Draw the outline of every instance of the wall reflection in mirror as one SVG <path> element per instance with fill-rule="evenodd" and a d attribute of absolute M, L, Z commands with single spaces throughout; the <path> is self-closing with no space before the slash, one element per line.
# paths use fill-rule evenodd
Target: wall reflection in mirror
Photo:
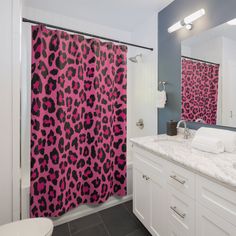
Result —
<path fill-rule="evenodd" d="M 236 127 L 236 20 L 231 21 L 201 33 L 195 36 L 182 41 L 181 45 L 182 55 L 181 61 L 182 71 L 182 107 L 181 118 L 193 122 L 201 122 L 206 124 Z"/>

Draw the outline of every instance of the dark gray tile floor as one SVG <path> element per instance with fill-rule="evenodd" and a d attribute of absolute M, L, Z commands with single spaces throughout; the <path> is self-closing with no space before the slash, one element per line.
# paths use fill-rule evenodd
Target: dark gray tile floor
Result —
<path fill-rule="evenodd" d="M 102 211 L 70 222 L 56 227 L 54 229 L 53 236 L 151 236 L 151 234 L 149 233 L 135 216 L 132 211 L 132 201 L 127 202 Z"/>

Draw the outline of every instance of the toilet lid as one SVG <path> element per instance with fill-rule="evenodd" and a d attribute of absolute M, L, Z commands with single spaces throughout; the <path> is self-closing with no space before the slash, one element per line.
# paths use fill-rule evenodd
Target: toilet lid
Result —
<path fill-rule="evenodd" d="M 46 218 L 31 218 L 33 219 L 29 219 L 18 221 L 1 226 L 0 227 L 0 235 L 9 236 L 33 236 L 31 235 L 38 236 L 47 236 L 51 234 L 53 230 L 53 224 L 51 220 Z"/>

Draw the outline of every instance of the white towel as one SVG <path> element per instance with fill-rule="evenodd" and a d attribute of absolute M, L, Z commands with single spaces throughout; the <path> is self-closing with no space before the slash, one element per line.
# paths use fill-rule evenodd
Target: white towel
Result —
<path fill-rule="evenodd" d="M 166 103 L 167 98 L 166 96 L 166 92 L 165 90 L 159 91 L 158 89 L 157 94 L 157 108 L 164 108 Z"/>
<path fill-rule="evenodd" d="M 213 128 L 201 127 L 198 131 L 197 129 L 196 136 L 198 136 L 199 135 L 211 138 L 216 138 L 221 140 L 222 141 L 226 152 L 234 152 L 236 149 L 236 132 L 220 129 Z"/>
<path fill-rule="evenodd" d="M 211 153 L 215 153 L 216 154 L 224 152 L 224 147 L 223 143 L 220 139 L 216 138 L 203 136 L 199 135 L 195 135 L 195 136 L 192 141 L 191 146 L 196 149 L 207 152 Z"/>

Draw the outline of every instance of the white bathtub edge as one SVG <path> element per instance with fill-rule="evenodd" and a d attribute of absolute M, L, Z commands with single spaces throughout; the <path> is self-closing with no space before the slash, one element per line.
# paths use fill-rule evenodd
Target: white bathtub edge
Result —
<path fill-rule="evenodd" d="M 81 217 L 89 215 L 116 205 L 132 200 L 133 194 L 132 168 L 133 166 L 132 162 L 128 162 L 127 165 L 127 196 L 121 198 L 115 197 L 110 197 L 107 202 L 95 207 L 93 207 L 86 205 L 82 205 L 72 210 L 59 218 L 55 220 L 53 220 L 55 226 L 66 223 L 73 220 L 77 219 Z M 24 219 L 29 218 L 29 207 L 30 201 L 29 196 L 30 192 L 30 185 L 28 180 L 27 182 L 25 177 L 21 187 L 22 188 L 21 193 L 21 219 Z"/>
<path fill-rule="evenodd" d="M 120 204 L 128 201 L 132 200 L 133 197 L 132 194 L 126 196 L 121 199 L 118 199 L 114 197 L 109 198 L 112 200 L 109 200 L 105 203 L 100 205 L 95 208 L 93 208 L 85 207 L 87 208 L 80 211 L 76 211 L 75 213 L 70 214 L 70 212 L 69 211 L 68 215 L 65 215 L 58 219 L 53 221 L 54 226 L 57 226 L 62 224 L 67 223 L 71 221 L 91 214 L 96 213 L 100 211 Z"/>

